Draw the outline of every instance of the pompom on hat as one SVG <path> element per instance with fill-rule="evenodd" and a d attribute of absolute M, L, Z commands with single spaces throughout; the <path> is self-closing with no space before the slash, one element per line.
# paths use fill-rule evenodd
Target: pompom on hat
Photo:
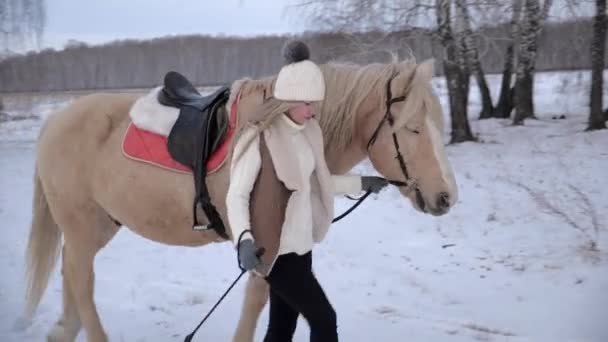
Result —
<path fill-rule="evenodd" d="M 283 48 L 283 55 L 285 62 L 278 75 L 275 83 L 273 96 L 277 99 L 287 101 L 294 101 L 313 102 L 323 100 L 325 95 L 325 84 L 323 75 L 320 69 L 315 63 L 310 60 L 310 54 L 308 46 L 303 42 L 295 40 L 296 41 L 288 41 Z"/>

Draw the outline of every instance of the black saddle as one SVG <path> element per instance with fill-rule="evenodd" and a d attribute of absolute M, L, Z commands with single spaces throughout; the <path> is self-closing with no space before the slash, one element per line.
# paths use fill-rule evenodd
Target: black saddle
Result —
<path fill-rule="evenodd" d="M 165 75 L 164 86 L 158 95 L 158 100 L 161 104 L 181 109 L 178 118 L 168 136 L 167 147 L 170 155 L 177 161 L 192 168 L 196 193 L 193 207 L 194 229 L 214 229 L 221 237 L 228 238 L 222 219 L 211 201 L 205 180 L 207 173 L 206 167 L 207 161 L 222 140 L 228 130 L 229 118 L 225 108 L 230 92 L 229 86 L 223 86 L 209 96 L 202 96 L 191 83 L 182 75 L 171 70 Z M 200 204 L 209 221 L 207 226 L 200 225 L 197 216 L 196 209 Z"/>
<path fill-rule="evenodd" d="M 226 91 L 228 87 L 222 87 L 210 95 L 202 96 L 196 89 L 191 82 L 178 72 L 170 71 L 165 76 L 163 89 L 159 94 L 159 102 L 166 105 L 179 108 L 186 107 L 192 107 L 201 111 L 203 111 L 213 103 L 218 97 L 223 95 Z"/>

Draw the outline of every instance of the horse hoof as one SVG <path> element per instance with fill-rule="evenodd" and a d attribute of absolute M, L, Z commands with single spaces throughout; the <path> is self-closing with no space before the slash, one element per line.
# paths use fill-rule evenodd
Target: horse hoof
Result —
<path fill-rule="evenodd" d="M 65 342 L 65 330 L 63 327 L 56 325 L 52 330 L 47 336 L 47 342 Z"/>

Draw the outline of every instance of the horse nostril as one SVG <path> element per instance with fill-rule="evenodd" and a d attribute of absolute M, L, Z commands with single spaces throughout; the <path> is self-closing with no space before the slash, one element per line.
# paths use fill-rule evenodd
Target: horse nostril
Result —
<path fill-rule="evenodd" d="M 436 205 L 438 209 L 445 209 L 449 208 L 450 204 L 450 197 L 448 193 L 447 192 L 443 192 L 439 194 L 437 198 L 437 205 Z"/>

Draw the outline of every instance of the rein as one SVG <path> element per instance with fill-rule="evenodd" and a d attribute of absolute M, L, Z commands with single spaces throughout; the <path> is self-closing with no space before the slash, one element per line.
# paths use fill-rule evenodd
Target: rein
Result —
<path fill-rule="evenodd" d="M 394 180 L 385 180 L 390 184 L 397 187 L 405 187 L 407 192 L 415 190 L 418 196 L 422 196 L 417 186 L 416 180 L 410 178 L 404 158 L 400 151 L 399 143 L 395 132 L 393 131 L 392 136 L 396 154 L 395 158 L 398 162 L 401 170 L 405 179 L 404 181 Z M 390 110 L 392 104 L 406 100 L 406 95 L 392 98 L 391 83 L 396 76 L 396 74 L 389 79 L 386 88 L 386 112 L 383 118 L 378 125 L 367 144 L 368 155 L 370 147 L 375 143 L 382 125 L 387 121 L 391 128 L 394 126 L 394 117 Z M 184 342 L 191 342 L 193 337 L 200 328 L 247 271 L 239 263 L 240 273 L 237 277 L 197 326 L 184 340 Z M 332 223 L 339 221 L 348 215 L 353 211 L 371 194 L 371 190 L 367 190 L 363 196 L 356 198 L 347 197 L 357 202 L 342 214 L 332 220 Z M 245 230 L 238 238 L 237 247 L 243 237 Z M 259 258 L 264 252 L 262 248 L 256 253 Z M 241 259 L 237 254 L 237 260 Z M 412 132 L 418 134 L 417 130 Z"/>
<path fill-rule="evenodd" d="M 196 327 L 192 332 L 185 337 L 184 342 L 191 342 L 193 337 L 200 328 L 207 320 L 223 300 L 230 292 L 233 288 L 247 271 L 247 270 L 242 267 L 240 263 L 240 251 L 237 247 L 237 258 L 238 266 L 241 271 L 237 277 L 219 299 L 206 315 Z M 238 239 L 237 246 L 239 246 L 245 233 L 251 233 L 251 230 L 244 230 L 240 235 Z M 259 259 L 265 252 L 265 248 L 259 248 L 256 252 L 256 255 Z"/>

